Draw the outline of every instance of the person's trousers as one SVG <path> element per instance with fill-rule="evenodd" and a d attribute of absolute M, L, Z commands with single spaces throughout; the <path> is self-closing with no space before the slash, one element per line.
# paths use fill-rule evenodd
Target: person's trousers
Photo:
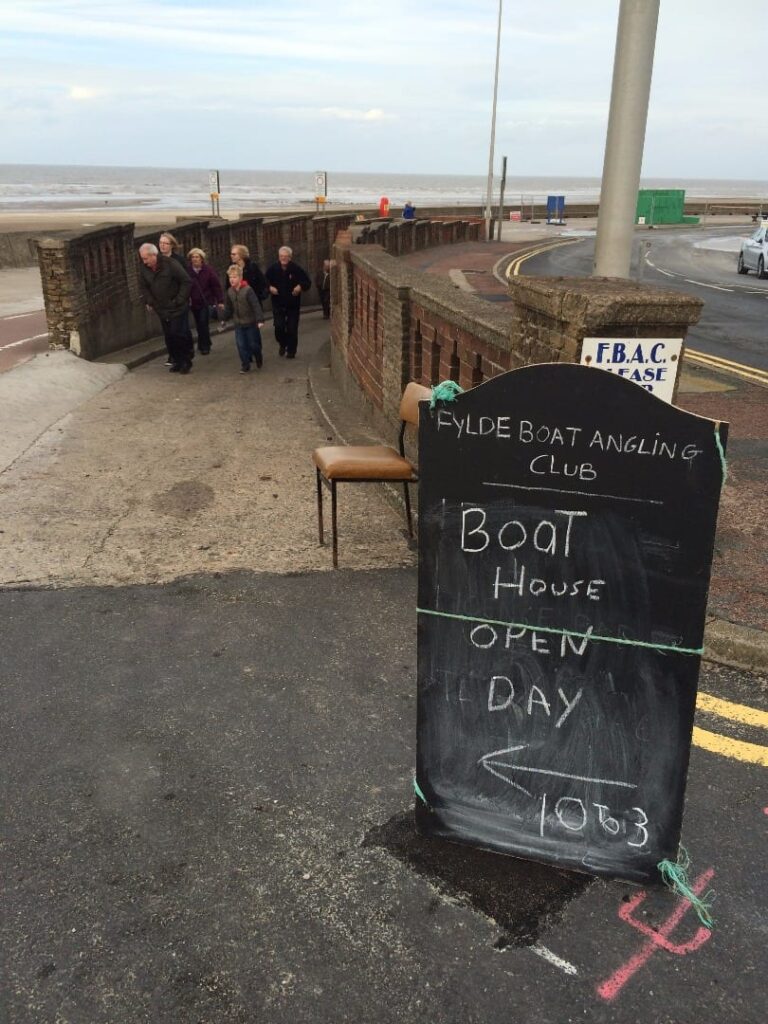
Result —
<path fill-rule="evenodd" d="M 195 323 L 197 331 L 197 340 L 198 350 L 202 353 L 209 352 L 211 348 L 211 341 L 209 325 L 210 323 L 210 313 L 208 305 L 204 305 L 197 309 L 192 308 L 192 313 Z"/>
<path fill-rule="evenodd" d="M 192 360 L 189 350 L 189 340 L 191 336 L 188 321 L 188 311 L 177 316 L 167 319 L 161 317 L 161 323 L 166 344 L 170 358 L 175 365 L 181 368 L 186 365 L 191 365 Z"/>
<path fill-rule="evenodd" d="M 300 308 L 291 308 L 278 306 L 273 303 L 273 312 L 275 337 L 280 348 L 285 350 L 288 356 L 295 356 L 298 343 L 298 329 L 300 313 Z"/>
<path fill-rule="evenodd" d="M 260 363 L 262 355 L 262 345 L 261 332 L 255 324 L 249 325 L 235 325 L 235 338 L 238 351 L 243 368 L 249 367 L 252 360 Z"/>
<path fill-rule="evenodd" d="M 330 290 L 321 290 L 319 294 L 320 294 L 323 316 L 326 320 L 330 318 L 331 302 Z"/>

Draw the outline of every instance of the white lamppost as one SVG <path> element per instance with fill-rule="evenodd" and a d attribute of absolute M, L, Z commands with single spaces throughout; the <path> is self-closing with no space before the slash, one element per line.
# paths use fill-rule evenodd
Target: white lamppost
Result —
<path fill-rule="evenodd" d="M 621 0 L 618 25 L 611 98 L 597 226 L 595 258 L 593 275 L 629 278 L 636 205 L 643 153 L 660 0 Z"/>
<path fill-rule="evenodd" d="M 500 42 L 503 0 L 499 0 L 498 13 L 495 68 L 492 111 L 489 159 L 485 214 L 486 238 L 490 241 L 490 228 L 492 217 L 493 165 L 494 157 L 496 115 L 499 68 Z"/>

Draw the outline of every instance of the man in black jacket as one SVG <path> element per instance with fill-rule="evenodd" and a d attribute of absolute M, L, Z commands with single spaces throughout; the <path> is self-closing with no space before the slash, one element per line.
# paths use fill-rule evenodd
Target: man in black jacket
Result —
<path fill-rule="evenodd" d="M 277 262 L 270 266 L 265 275 L 271 297 L 276 341 L 279 346 L 279 354 L 288 358 L 295 358 L 298 342 L 298 329 L 302 291 L 307 291 L 311 286 L 311 281 L 305 270 L 292 261 L 292 249 L 284 245 L 279 249 Z"/>
<path fill-rule="evenodd" d="M 184 268 L 175 260 L 160 254 L 155 245 L 148 243 L 140 247 L 139 254 L 142 263 L 139 278 L 142 296 L 148 308 L 152 309 L 159 317 L 172 363 L 169 372 L 190 373 L 192 364 L 187 341 L 188 328 L 189 300 L 192 283 Z"/>

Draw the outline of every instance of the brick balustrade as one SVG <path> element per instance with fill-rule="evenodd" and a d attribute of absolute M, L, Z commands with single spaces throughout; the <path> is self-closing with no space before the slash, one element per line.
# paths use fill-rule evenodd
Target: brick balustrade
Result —
<path fill-rule="evenodd" d="M 687 295 L 617 279 L 591 278 L 514 278 L 510 283 L 511 302 L 502 306 L 456 288 L 447 277 L 423 273 L 405 265 L 376 244 L 357 246 L 349 232 L 338 237 L 332 274 L 332 372 L 351 400 L 356 400 L 380 434 L 390 437 L 397 424 L 400 398 L 405 384 L 412 379 L 429 386 L 450 378 L 467 390 L 506 370 L 538 362 L 578 361 L 583 337 L 685 337 L 688 327 L 698 321 L 702 301 Z M 454 241 L 459 228 L 439 226 L 436 233 L 450 232 Z"/>
<path fill-rule="evenodd" d="M 158 242 L 159 230 L 135 235 L 133 224 L 117 224 L 87 232 L 34 240 L 40 269 L 51 346 L 67 348 L 89 360 L 142 341 L 158 334 L 157 318 L 146 310 L 140 297 L 137 249 L 145 242 Z M 316 216 L 303 214 L 277 218 L 243 217 L 236 221 L 208 219 L 175 223 L 167 228 L 178 240 L 184 252 L 196 246 L 205 250 L 209 262 L 221 275 L 226 271 L 231 244 L 245 244 L 263 269 L 276 258 L 280 245 L 290 245 L 296 260 L 314 278 L 325 259 L 330 257 L 337 233 L 351 227 L 352 213 Z M 456 218 L 443 221 L 370 221 L 355 228 L 360 242 L 379 239 L 393 256 L 451 241 L 477 240 L 484 226 L 481 221 Z M 357 372 L 362 377 L 378 362 L 362 352 L 355 355 Z M 372 323 L 377 317 L 375 298 L 370 313 Z M 360 334 L 356 349 L 361 349 L 367 343 Z M 383 386 L 381 376 L 371 388 Z"/>
<path fill-rule="evenodd" d="M 143 242 L 157 242 L 160 231 L 135 235 L 133 224 L 115 224 L 92 231 L 35 240 L 51 346 L 66 348 L 90 360 L 158 335 L 157 317 L 146 310 L 140 296 L 138 248 Z M 212 220 L 190 221 L 169 225 L 167 229 L 176 237 L 185 253 L 192 247 L 202 247 L 214 269 L 222 275 L 230 262 L 229 256 L 231 244 L 245 244 L 262 268 L 276 259 L 280 245 L 291 245 L 296 260 L 314 277 L 331 251 L 337 232 L 347 228 L 352 218 L 348 213 L 318 217 L 304 215 L 279 218 L 242 218 L 236 221 Z"/>

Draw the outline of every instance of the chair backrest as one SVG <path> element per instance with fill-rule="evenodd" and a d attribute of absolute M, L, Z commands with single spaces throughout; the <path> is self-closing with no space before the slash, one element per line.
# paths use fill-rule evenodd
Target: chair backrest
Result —
<path fill-rule="evenodd" d="M 419 414 L 419 402 L 431 399 L 431 389 L 415 382 L 410 382 L 406 387 L 401 398 L 400 409 L 400 418 L 403 423 L 407 423 L 414 426 L 418 426 Z"/>

